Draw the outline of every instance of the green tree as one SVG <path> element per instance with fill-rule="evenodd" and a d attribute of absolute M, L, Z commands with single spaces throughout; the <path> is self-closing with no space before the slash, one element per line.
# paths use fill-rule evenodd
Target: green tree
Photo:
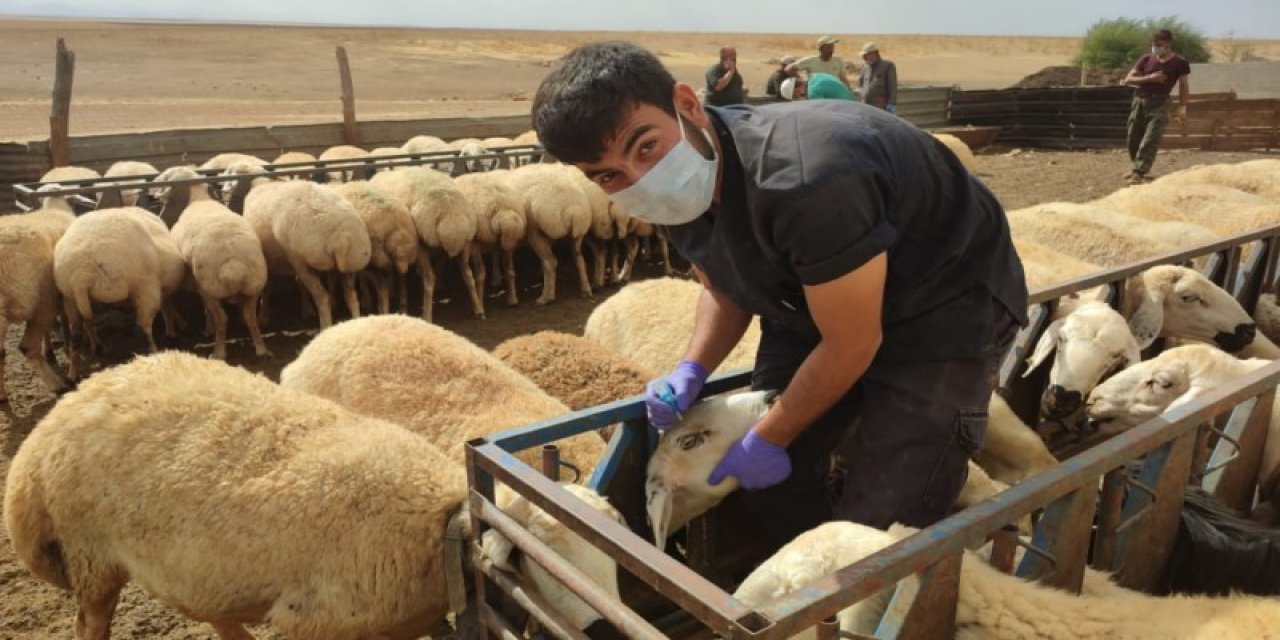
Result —
<path fill-rule="evenodd" d="M 1130 66 L 1143 54 L 1149 51 L 1152 36 L 1160 29 L 1168 29 L 1174 34 L 1174 50 L 1194 63 L 1206 62 L 1211 58 L 1204 34 L 1200 30 L 1175 16 L 1140 19 L 1122 18 L 1100 20 L 1090 27 L 1084 38 L 1080 53 L 1074 60 L 1075 64 L 1098 68 L 1125 68 Z"/>

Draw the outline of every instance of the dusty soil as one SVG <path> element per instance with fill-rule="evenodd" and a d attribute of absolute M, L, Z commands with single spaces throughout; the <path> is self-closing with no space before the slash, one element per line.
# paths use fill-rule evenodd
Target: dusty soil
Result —
<path fill-rule="evenodd" d="M 1127 166 L 1123 152 L 1051 152 L 993 149 L 978 155 L 979 175 L 1009 209 L 1051 200 L 1087 201 L 1123 186 L 1120 176 Z M 471 319 L 466 303 L 458 296 L 456 272 L 446 272 L 436 309 L 437 321 L 489 350 L 507 338 L 547 329 L 579 334 L 592 308 L 618 289 L 610 285 L 590 299 L 579 298 L 567 255 L 561 255 L 560 300 L 544 307 L 531 303 L 537 294 L 537 267 L 530 254 L 524 254 L 520 263 L 521 303 L 516 309 L 502 306 L 500 298 L 489 297 L 488 320 Z M 6 535 L 0 527 L 0 638 L 19 640 L 72 636 L 75 608 L 68 595 L 30 576 L 16 561 Z M 6 340 L 10 357 L 6 367 L 12 401 L 0 407 L 0 491 L 11 458 L 24 438 L 51 406 L 55 398 L 43 389 L 16 352 L 21 329 L 13 328 Z M 314 321 L 299 318 L 296 293 L 285 291 L 273 296 L 273 320 L 281 323 L 269 329 L 268 343 L 275 357 L 257 361 L 241 327 L 233 323 L 230 361 L 275 378 L 314 333 Z M 120 605 L 114 628 L 116 637 L 178 639 L 213 637 L 209 627 L 188 621 L 131 586 Z M 108 350 L 97 362 L 98 367 L 123 362 L 144 346 L 129 317 L 121 313 L 108 313 L 102 334 Z M 1161 155 L 1155 169 L 1165 172 L 1202 163 L 1239 162 L 1268 154 L 1179 151 Z M 212 351 L 208 340 L 198 335 L 185 335 L 167 344 L 207 355 Z M 656 277 L 662 270 L 651 259 L 638 270 L 637 277 Z M 198 320 L 198 307 L 185 306 L 186 317 Z"/>
<path fill-rule="evenodd" d="M 1050 66 L 1027 76 L 1015 84 L 1010 88 L 1039 88 L 1085 86 L 1114 86 L 1120 84 L 1127 73 L 1127 69 L 1089 69 L 1082 84 L 1080 67 L 1070 66 Z"/>

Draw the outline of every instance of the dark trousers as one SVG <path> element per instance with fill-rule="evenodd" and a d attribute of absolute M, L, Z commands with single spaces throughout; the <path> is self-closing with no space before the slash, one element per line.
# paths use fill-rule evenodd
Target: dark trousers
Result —
<path fill-rule="evenodd" d="M 982 445 L 987 416 L 987 407 L 1000 363 L 1018 328 L 1015 318 L 993 300 L 993 332 L 980 357 L 928 362 L 874 363 L 852 390 L 790 445 L 793 474 L 780 485 L 756 492 L 736 492 L 743 508 L 772 544 L 780 546 L 802 533 L 832 519 L 849 520 L 884 529 L 895 522 L 922 528 L 947 516 L 967 477 L 967 461 Z M 755 389 L 783 389 L 814 343 L 766 323 L 752 381 Z"/>
<path fill-rule="evenodd" d="M 1144 98 L 1134 97 L 1131 105 L 1131 109 L 1127 122 L 1127 145 L 1134 172 L 1141 175 L 1147 174 L 1152 167 L 1168 122 L 1169 115 L 1168 111 L 1169 101 L 1168 96 L 1158 95 Z"/>

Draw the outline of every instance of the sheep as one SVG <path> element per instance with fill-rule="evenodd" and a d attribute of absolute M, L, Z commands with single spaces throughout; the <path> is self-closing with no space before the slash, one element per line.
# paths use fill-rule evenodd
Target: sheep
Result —
<path fill-rule="evenodd" d="M 499 165 L 499 159 L 488 159 L 460 160 L 455 163 L 454 174 L 459 175 L 496 169 Z M 459 158 L 488 155 L 492 153 L 479 141 L 471 140 L 457 148 Z"/>
<path fill-rule="evenodd" d="M 214 331 L 214 358 L 226 360 L 227 315 L 222 305 L 224 300 L 234 300 L 240 304 L 244 322 L 250 334 L 256 356 L 261 358 L 270 355 L 262 336 L 257 315 L 258 302 L 267 282 L 267 264 L 260 240 L 249 222 L 209 196 L 206 184 L 193 184 L 178 188 L 169 198 L 182 197 L 187 204 L 176 203 L 181 207 L 181 215 L 171 230 L 171 234 L 185 263 L 189 266 L 194 282 Z M 167 169 L 157 180 L 177 180 L 193 178 L 198 174 L 188 167 Z"/>
<path fill-rule="evenodd" d="M 369 158 L 375 160 L 405 155 L 405 152 L 399 147 L 378 147 L 369 152 Z M 372 166 L 371 170 L 375 173 L 394 169 L 394 167 L 389 168 L 385 166 Z"/>
<path fill-rule="evenodd" d="M 965 552 L 961 565 L 955 622 L 957 640 L 1017 640 L 1036 638 L 1047 640 L 1128 639 L 1210 640 L 1224 638 L 1266 638 L 1280 627 L 1280 603 L 1268 598 L 1233 596 L 1222 598 L 1176 596 L 1159 598 L 1112 585 L 1100 590 L 1102 595 L 1077 595 L 1024 580 L 999 571 L 969 552 Z M 840 521 L 823 524 L 797 537 L 748 576 L 733 595 L 746 605 L 760 608 L 914 534 L 915 530 L 895 525 L 888 532 L 852 522 Z M 892 585 L 840 613 L 841 632 L 872 634 L 889 602 Z"/>
<path fill-rule="evenodd" d="M 995 481 L 1013 485 L 1056 465 L 1059 461 L 1052 454 L 1039 435 L 1018 417 L 999 393 L 993 393 L 988 403 L 988 423 L 983 446 L 973 457 L 978 466 Z"/>
<path fill-rule="evenodd" d="M 1055 250 L 1043 244 L 1015 237 L 1013 241 L 1023 267 L 1027 288 L 1033 291 L 1045 288 L 1101 271 L 1102 267 Z"/>
<path fill-rule="evenodd" d="M 619 229 L 616 211 L 620 211 L 600 186 L 579 171 L 568 171 L 569 175 L 573 176 L 579 187 L 587 197 L 591 215 L 590 232 L 585 238 L 586 243 L 592 250 L 594 261 L 594 272 L 591 284 L 597 288 L 603 288 L 605 281 L 606 258 L 605 253 L 606 244 L 615 239 L 621 239 L 625 236 Z"/>
<path fill-rule="evenodd" d="M 0 340 L 7 336 L 10 323 L 27 323 L 18 348 L 47 389 L 60 391 L 66 385 L 46 359 L 43 347 L 50 333 L 60 302 L 54 278 L 54 247 L 75 218 L 66 197 L 45 197 L 39 209 L 28 213 L 0 216 Z M 5 371 L 6 349 L 0 343 L 0 405 L 8 401 Z"/>
<path fill-rule="evenodd" d="M 733 443 L 740 439 L 769 409 L 771 392 L 755 391 L 715 396 L 695 404 L 677 424 L 662 436 L 647 465 L 645 488 L 647 514 L 657 548 L 664 548 L 669 533 L 681 529 L 692 519 L 708 511 L 739 487 L 737 479 L 730 475 L 717 485 L 710 485 L 706 480 Z M 970 461 L 970 471 L 956 508 L 967 508 L 1008 488 L 1006 484 L 995 481 Z M 1029 531 L 1029 521 L 1022 525 Z"/>
<path fill-rule="evenodd" d="M 318 160 L 313 154 L 302 152 L 291 151 L 283 153 L 270 163 L 275 169 L 281 169 L 280 165 L 293 164 L 315 164 Z M 293 175 L 282 176 L 278 179 L 285 180 L 303 180 L 311 178 L 306 174 L 291 174 Z M 302 167 L 284 167 L 283 170 L 297 169 Z"/>
<path fill-rule="evenodd" d="M 481 143 L 489 153 L 498 153 L 506 155 L 505 148 L 517 145 L 511 138 L 499 137 L 490 137 L 482 140 Z M 495 167 L 505 169 L 513 169 L 517 167 L 516 156 L 510 156 L 499 160 Z"/>
<path fill-rule="evenodd" d="M 235 164 L 249 164 L 261 167 L 269 164 L 264 160 L 255 156 L 247 154 L 232 152 L 217 154 L 199 166 L 198 169 L 201 173 L 220 173 Z"/>
<path fill-rule="evenodd" d="M 513 139 L 513 145 L 540 145 L 540 141 L 535 130 L 528 130 Z M 512 158 L 513 168 L 529 165 L 537 162 L 532 154 L 523 154 Z"/>
<path fill-rule="evenodd" d="M 407 307 L 407 293 L 404 284 L 410 267 L 416 259 L 419 244 L 417 231 L 407 208 L 397 200 L 364 181 L 354 181 L 332 187 L 335 191 L 350 203 L 363 221 L 371 241 L 370 269 L 375 269 L 379 272 L 372 276 L 375 283 L 378 313 L 385 314 L 390 312 L 390 296 L 393 274 L 399 282 L 400 304 L 402 309 Z"/>
<path fill-rule="evenodd" d="M 1049 376 L 1049 383 L 1042 396 L 1041 411 L 1048 419 L 1063 419 L 1078 410 L 1088 392 L 1110 373 L 1141 361 L 1140 348 L 1125 318 L 1108 304 L 1098 301 L 1087 301 L 1052 321 L 1041 335 L 1027 361 L 1027 376 L 1056 353 Z"/>
<path fill-rule="evenodd" d="M 119 161 L 112 164 L 103 175 L 103 178 L 113 178 L 125 176 L 153 176 L 160 172 L 154 166 L 146 162 L 132 161 Z M 133 206 L 137 204 L 141 189 L 122 189 L 120 193 L 120 203 L 124 206 Z M 137 179 L 129 181 L 111 181 L 116 184 L 129 184 L 144 183 L 146 179 Z M 99 194 L 99 203 L 103 202 L 104 192 Z"/>
<path fill-rule="evenodd" d="M 370 180 L 370 184 L 396 198 L 409 209 L 422 244 L 418 253 L 418 266 L 421 273 L 423 288 L 423 319 L 431 321 L 434 298 L 435 274 L 430 261 L 429 248 L 442 249 L 447 256 L 456 260 L 475 316 L 482 319 L 485 315 L 480 283 L 476 282 L 470 263 L 471 248 L 478 231 L 477 212 L 472 204 L 448 176 L 438 171 L 423 167 L 408 167 L 399 170 L 377 174 Z"/>
<path fill-rule="evenodd" d="M 976 158 L 973 152 L 965 142 L 953 135 L 941 133 L 932 133 L 931 135 L 941 143 L 948 148 L 966 170 L 970 173 L 976 175 L 978 170 Z"/>
<path fill-rule="evenodd" d="M 44 183 L 57 183 L 98 180 L 103 177 L 97 171 L 89 168 L 76 166 L 63 166 L 50 169 L 41 176 L 39 182 Z"/>
<path fill-rule="evenodd" d="M 1167 350 L 1152 359 L 1129 367 L 1094 388 L 1089 394 L 1086 409 L 1091 424 L 1104 435 L 1114 435 L 1169 411 L 1193 402 L 1213 388 L 1228 384 L 1252 371 L 1272 363 L 1271 359 L 1255 358 L 1241 360 L 1208 345 L 1190 344 Z M 1280 402 L 1274 405 L 1259 476 L 1264 482 L 1280 469 Z M 1280 495 L 1266 495 L 1263 500 L 1272 501 Z"/>
<path fill-rule="evenodd" d="M 336 271 L 342 274 L 346 306 L 352 317 L 359 317 L 360 311 L 354 285 L 355 274 L 367 267 L 371 258 L 371 240 L 363 221 L 352 205 L 331 189 L 306 181 L 290 181 L 262 185 L 251 190 L 245 201 L 244 214 L 261 242 L 271 273 L 291 271 L 312 296 L 322 329 L 332 325 L 331 299 L 324 283 L 316 273 Z"/>
<path fill-rule="evenodd" d="M 1233 235 L 1280 223 L 1280 203 L 1232 187 L 1216 184 L 1192 182 L 1188 183 L 1160 181 L 1123 188 L 1091 203 L 1104 208 L 1150 220 L 1190 222 L 1210 228 L 1223 235 Z"/>
<path fill-rule="evenodd" d="M 1083 205 L 1072 205 L 1067 202 L 1052 202 L 1046 205 L 1038 205 L 1008 212 L 1010 229 L 1015 239 L 1042 243 L 1053 250 L 1102 266 L 1120 266 L 1179 250 L 1174 244 L 1153 236 L 1146 231 L 1149 224 L 1144 222 L 1140 236 L 1137 227 L 1130 233 L 1119 232 L 1097 220 L 1087 220 L 1074 216 L 1061 215 L 1060 211 L 1071 210 L 1079 211 Z M 1109 213 L 1097 211 L 1098 220 Z"/>
<path fill-rule="evenodd" d="M 551 331 L 544 331 L 534 334 L 512 338 L 494 348 L 493 355 L 535 383 L 540 388 L 575 411 L 606 404 L 642 393 L 647 382 L 657 377 L 656 372 L 645 368 L 585 338 L 573 335 Z M 613 427 L 608 427 L 597 431 L 606 442 L 611 438 Z"/>
<path fill-rule="evenodd" d="M 152 331 L 154 318 L 164 305 L 166 297 L 180 285 L 185 272 L 185 265 L 172 238 L 165 238 L 168 232 L 154 215 L 140 208 L 133 207 L 95 210 L 74 219 L 54 248 L 54 280 L 61 295 L 70 335 L 67 345 L 70 364 L 68 376 L 75 381 L 80 376 L 79 339 L 82 330 L 88 334 L 90 350 L 96 351 L 99 344 L 93 322 L 92 302 L 117 303 L 128 301 L 133 305 L 137 324 L 144 334 L 151 352 L 158 351 Z M 160 228 L 148 223 L 148 217 Z"/>
<path fill-rule="evenodd" d="M 221 638 L 250 638 L 242 625 L 266 621 L 287 637 L 374 638 L 442 637 L 447 633 L 446 526 L 465 501 L 467 484 L 463 468 L 426 440 L 391 423 L 353 413 L 329 401 L 284 388 L 246 370 L 179 352 L 164 352 L 100 372 L 58 402 L 19 448 L 8 473 L 3 514 L 20 563 L 43 580 L 72 591 L 79 604 L 78 636 L 106 639 L 120 589 L 130 580 L 192 618 L 209 622 Z M 589 565 L 611 564 L 607 556 L 575 557 L 580 547 L 558 527 L 518 506 L 512 516 L 529 522 L 531 531 L 590 575 L 602 574 Z M 617 594 L 616 583 L 600 585 Z"/>
<path fill-rule="evenodd" d="M 463 175 L 455 179 L 455 185 L 472 205 L 477 219 L 476 245 L 471 255 L 477 286 L 483 288 L 486 280 L 485 275 L 484 255 L 487 250 L 493 257 L 493 269 L 491 283 L 505 282 L 507 305 L 512 306 L 518 305 L 518 296 L 514 258 L 515 249 L 527 235 L 527 220 L 518 195 L 508 184 L 504 169 L 487 172 Z"/>
<path fill-rule="evenodd" d="M 622 282 L 629 280 L 638 254 L 648 255 L 650 248 L 650 241 L 655 238 L 661 255 L 664 277 L 671 277 L 675 275 L 670 258 L 668 242 L 663 234 L 657 232 L 655 226 L 649 222 L 628 216 L 615 205 L 614 218 L 625 216 L 630 219 L 626 233 L 618 232 L 625 237 L 625 245 L 627 253 L 624 271 L 617 281 Z M 643 252 L 640 251 L 642 241 L 644 248 Z"/>
<path fill-rule="evenodd" d="M 475 438 L 566 414 L 571 410 L 499 360 L 458 335 L 422 320 L 401 315 L 384 315 L 343 322 L 317 335 L 281 373 L 281 385 L 329 399 L 360 413 L 396 422 L 431 441 L 459 462 L 464 460 L 466 443 Z M 581 434 L 559 442 L 563 459 L 587 474 L 602 457 L 604 445 L 595 434 Z M 519 456 L 531 465 L 539 465 L 538 453 L 525 451 Z"/>
<path fill-rule="evenodd" d="M 580 291 L 583 297 L 591 297 L 591 288 L 582 251 L 582 243 L 592 224 L 592 208 L 587 196 L 578 185 L 577 169 L 566 165 L 536 164 L 521 167 L 507 174 L 509 182 L 519 195 L 528 221 L 528 242 L 541 261 L 543 274 L 543 290 L 536 304 L 548 304 L 556 299 L 556 272 L 557 262 L 551 247 L 551 242 L 562 238 L 568 239 L 579 278 Z"/>
<path fill-rule="evenodd" d="M 319 162 L 330 162 L 337 161 L 341 164 L 348 165 L 353 164 L 355 160 L 365 159 L 370 155 L 366 150 L 350 145 L 338 145 L 324 150 L 318 157 Z M 346 169 L 339 171 L 331 171 L 327 173 L 329 182 L 346 182 L 355 179 L 361 169 Z"/>
<path fill-rule="evenodd" d="M 1266 198 L 1274 202 L 1280 202 L 1280 160 L 1270 159 L 1262 159 L 1233 164 L 1220 164 L 1194 167 L 1170 173 L 1156 180 L 1152 184 L 1162 186 L 1194 184 L 1192 183 L 1215 184 L 1231 187 Z"/>
<path fill-rule="evenodd" d="M 586 322 L 583 335 L 596 343 L 631 359 L 647 369 L 664 372 L 673 369 L 682 357 L 693 332 L 696 307 L 704 289 L 696 282 L 671 278 L 660 278 L 629 284 L 594 309 Z M 743 337 L 721 364 L 721 370 L 753 366 L 761 335 L 758 319 L 753 319 Z"/>

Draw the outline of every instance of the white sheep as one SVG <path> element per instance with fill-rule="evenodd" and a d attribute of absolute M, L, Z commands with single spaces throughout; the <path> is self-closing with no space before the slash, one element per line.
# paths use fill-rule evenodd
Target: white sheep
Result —
<path fill-rule="evenodd" d="M 588 318 L 583 335 L 597 343 L 629 358 L 648 369 L 665 372 L 674 368 L 683 355 L 693 332 L 696 308 L 703 289 L 697 282 L 668 278 L 660 278 L 629 284 L 596 307 Z M 759 320 L 753 319 L 745 334 L 719 367 L 723 370 L 753 366 L 761 335 Z"/>
<path fill-rule="evenodd" d="M 1092 203 L 1111 210 L 1155 221 L 1180 221 L 1193 223 L 1210 228 L 1224 235 L 1233 235 L 1280 223 L 1280 203 L 1228 186 L 1210 183 L 1170 181 L 1164 180 L 1120 189 Z"/>
<path fill-rule="evenodd" d="M 324 150 L 317 159 L 322 162 L 331 161 L 350 161 L 341 164 L 352 164 L 357 160 L 367 158 L 370 154 L 365 150 L 352 145 L 338 145 Z M 346 182 L 358 178 L 362 175 L 363 169 L 347 169 L 338 171 L 331 171 L 327 173 L 329 182 Z"/>
<path fill-rule="evenodd" d="M 1280 160 L 1270 159 L 1261 159 L 1233 164 L 1219 164 L 1194 167 L 1166 174 L 1152 183 L 1163 186 L 1169 184 L 1180 185 L 1196 183 L 1215 184 L 1231 187 L 1266 198 L 1274 202 L 1280 202 Z"/>
<path fill-rule="evenodd" d="M 369 158 L 375 160 L 405 155 L 404 149 L 398 147 L 379 147 L 369 151 Z M 372 168 L 375 173 L 390 170 L 387 166 L 376 166 Z"/>
<path fill-rule="evenodd" d="M 103 175 L 103 178 L 113 178 L 125 176 L 153 176 L 160 172 L 150 163 L 135 161 L 119 161 L 112 164 Z M 132 206 L 136 204 L 142 189 L 121 189 L 120 194 L 120 201 L 123 206 Z M 146 182 L 146 178 L 140 178 L 126 181 L 114 180 L 110 182 L 113 184 L 141 184 Z M 103 194 L 99 193 L 100 203 Z"/>
<path fill-rule="evenodd" d="M 251 224 L 247 220 L 211 198 L 204 183 L 174 188 L 178 193 L 169 195 L 170 199 L 184 193 L 187 204 L 181 205 L 181 215 L 171 230 L 171 234 L 183 259 L 188 266 L 214 332 L 214 358 L 226 359 L 227 315 L 223 307 L 223 301 L 235 301 L 240 305 L 243 318 L 258 357 L 270 355 L 262 336 L 257 315 L 258 302 L 267 282 L 268 269 L 261 243 Z M 186 166 L 166 170 L 157 180 L 182 180 L 196 177 L 195 172 Z"/>
<path fill-rule="evenodd" d="M 322 329 L 332 325 L 332 305 L 329 292 L 316 272 L 337 272 L 342 275 L 345 301 L 352 318 L 360 315 L 354 280 L 356 274 L 367 267 L 371 258 L 371 241 L 363 221 L 352 205 L 331 189 L 308 181 L 290 181 L 265 184 L 252 189 L 245 201 L 244 217 L 249 221 L 262 244 L 271 274 L 290 272 L 298 279 L 312 296 Z"/>
<path fill-rule="evenodd" d="M 586 196 L 590 209 L 591 217 L 590 232 L 585 238 L 586 244 L 592 249 L 594 266 L 592 285 L 597 288 L 602 288 L 605 283 L 606 255 L 606 246 L 614 240 L 622 240 L 625 235 L 619 228 L 625 229 L 625 225 L 618 225 L 618 214 L 614 211 L 620 211 L 600 186 L 588 178 L 580 170 L 567 172 L 573 177 Z"/>
<path fill-rule="evenodd" d="M 1249 373 L 1272 363 L 1270 359 L 1256 358 L 1241 360 L 1208 345 L 1191 344 L 1170 349 L 1152 359 L 1125 369 L 1093 389 L 1089 396 L 1086 410 L 1092 424 L 1104 435 L 1115 434 L 1136 426 L 1161 414 L 1195 401 L 1212 389 L 1231 384 Z M 1280 394 L 1273 405 L 1261 466 L 1257 477 L 1264 485 L 1280 470 Z M 1280 495 L 1263 493 L 1262 500 L 1273 503 L 1280 499 Z"/>
<path fill-rule="evenodd" d="M 41 176 L 39 182 L 46 183 L 58 183 L 75 181 L 96 180 L 102 177 L 100 173 L 95 170 L 86 167 L 74 166 L 63 166 L 50 169 Z"/>
<path fill-rule="evenodd" d="M 961 567 L 955 619 L 955 638 L 962 640 L 1077 640 L 1130 639 L 1207 640 L 1269 637 L 1280 624 L 1280 603 L 1270 598 L 1238 596 L 1222 597 L 1155 597 L 1113 585 L 1097 585 L 1081 596 L 1026 581 L 999 571 L 970 552 L 965 552 Z M 763 608 L 916 532 L 896 525 L 887 532 L 856 523 L 840 521 L 823 524 L 795 538 L 750 575 L 733 595 L 750 607 Z M 839 616 L 841 633 L 874 634 L 877 624 L 889 603 L 891 586 L 841 612 Z M 1105 582 L 1104 576 L 1087 570 L 1086 582 Z"/>
<path fill-rule="evenodd" d="M 708 511 L 740 486 L 737 479 L 730 475 L 717 485 L 708 484 L 708 477 L 727 452 L 769 409 L 769 392 L 757 391 L 726 394 L 703 400 L 692 407 L 677 424 L 662 436 L 648 463 L 645 486 L 647 515 L 654 535 L 655 547 L 664 548 L 669 533 L 681 529 L 692 519 Z M 964 508 L 993 496 L 1007 488 L 1006 484 L 994 481 L 970 462 L 970 473 L 955 507 Z"/>
<path fill-rule="evenodd" d="M 620 208 L 615 206 L 614 217 L 625 216 L 630 219 L 626 233 L 619 232 L 625 239 L 625 245 L 627 254 L 625 266 L 619 281 L 624 282 L 630 279 L 638 255 L 649 256 L 652 242 L 656 240 L 661 256 L 664 277 L 672 277 L 675 273 L 670 258 L 669 245 L 664 235 L 658 232 L 652 223 L 628 216 Z"/>
<path fill-rule="evenodd" d="M 1085 396 L 1107 375 L 1141 361 L 1140 348 L 1125 318 L 1108 304 L 1098 301 L 1087 301 L 1061 314 L 1044 329 L 1028 361 L 1025 375 L 1029 375 L 1054 355 L 1048 383 L 1041 400 L 1041 412 L 1049 419 L 1067 418 L 1081 407 Z"/>
<path fill-rule="evenodd" d="M 1014 238 L 1013 241 L 1023 267 L 1025 280 L 1029 290 L 1035 291 L 1102 271 L 1103 267 L 1055 250 L 1043 244 L 1020 238 Z"/>
<path fill-rule="evenodd" d="M 1106 267 L 1120 266 L 1214 240 L 1218 237 L 1207 229 L 1194 240 L 1185 223 L 1157 223 L 1143 220 L 1125 225 L 1118 225 L 1113 221 L 1122 215 L 1086 205 L 1067 203 L 1049 203 L 1007 212 L 1012 234 L 1015 239 L 1037 242 L 1062 253 Z"/>
<path fill-rule="evenodd" d="M 949 149 L 966 170 L 970 173 L 976 175 L 978 170 L 976 158 L 973 152 L 965 142 L 953 135 L 942 133 L 931 133 L 931 135 Z"/>
<path fill-rule="evenodd" d="M 58 312 L 60 301 L 54 278 L 54 247 L 75 218 L 71 208 L 65 197 L 45 197 L 39 209 L 28 213 L 0 216 L 0 337 L 7 336 L 10 323 L 27 323 L 18 348 L 45 386 L 52 391 L 63 389 L 65 383 L 48 362 L 43 348 Z M 6 348 L 0 344 L 0 404 L 8 400 L 5 373 Z"/>
<path fill-rule="evenodd" d="M 470 264 L 470 252 L 478 231 L 477 212 L 471 203 L 448 176 L 438 171 L 423 167 L 408 167 L 393 171 L 376 174 L 370 181 L 371 185 L 391 195 L 407 207 L 416 227 L 422 246 L 419 251 L 418 264 L 423 286 L 423 318 L 431 321 L 436 277 L 429 254 L 429 249 L 440 249 L 457 263 L 475 316 L 481 318 L 485 316 L 481 283 L 477 283 Z"/>
<path fill-rule="evenodd" d="M 74 381 L 80 376 L 79 339 L 82 331 L 88 334 L 90 350 L 97 351 L 99 343 L 93 321 L 92 302 L 111 304 L 129 301 L 134 308 L 136 321 L 146 338 L 151 352 L 158 351 L 151 328 L 156 315 L 166 305 L 166 298 L 180 286 L 185 272 L 185 265 L 168 231 L 156 216 L 139 207 L 95 210 L 73 220 L 54 248 L 54 279 L 62 298 L 70 335 L 67 346 L 70 364 L 69 377 Z M 166 329 L 172 329 L 172 322 L 166 322 Z"/>
<path fill-rule="evenodd" d="M 279 165 L 304 163 L 309 164 L 315 164 L 317 159 L 314 155 L 304 152 L 291 151 L 282 153 L 271 162 L 273 166 L 279 168 Z M 306 180 L 311 178 L 306 174 L 294 174 L 280 177 L 281 180 Z M 284 167 L 285 170 L 292 169 L 298 169 L 303 167 Z"/>
<path fill-rule="evenodd" d="M 527 234 L 527 221 L 519 196 L 509 185 L 503 169 L 486 172 L 462 175 L 455 179 L 455 184 L 475 210 L 477 222 L 476 245 L 472 252 L 472 260 L 477 286 L 483 287 L 486 280 L 484 258 L 486 252 L 493 256 L 493 266 L 490 283 L 504 282 L 507 304 L 511 306 L 518 304 L 514 255 L 515 250 Z"/>
<path fill-rule="evenodd" d="M 988 404 L 988 422 L 982 449 L 973 456 L 974 461 L 994 480 L 1009 485 L 1014 485 L 1057 464 L 1058 460 L 1054 457 L 1038 434 L 1021 420 L 998 393 L 993 393 Z"/>
<path fill-rule="evenodd" d="M 394 424 L 353 413 L 323 399 L 279 387 L 257 373 L 184 353 L 167 352 L 99 372 L 57 403 L 20 446 L 8 474 L 3 514 L 20 563 L 42 579 L 73 592 L 79 606 L 79 636 L 106 639 L 121 588 L 130 581 L 194 619 L 208 621 L 221 638 L 250 638 L 243 625 L 266 621 L 287 637 L 331 639 L 441 637 L 447 633 L 446 526 L 467 496 L 464 468 L 426 440 Z M 518 507 L 512 515 L 526 522 L 535 535 L 590 575 L 611 576 L 607 555 L 574 556 L 582 548 L 553 523 Z M 586 605 L 545 593 L 566 614 Z M 600 584 L 617 595 L 617 584 Z"/>
<path fill-rule="evenodd" d="M 506 155 L 504 148 L 514 146 L 517 144 L 513 139 L 504 137 L 490 137 L 482 140 L 481 142 L 486 149 L 491 153 L 499 153 Z M 513 169 L 517 167 L 516 156 L 510 156 L 500 160 L 497 165 L 497 168 L 508 169 Z"/>
<path fill-rule="evenodd" d="M 197 167 L 200 171 L 208 170 L 216 173 L 220 173 L 233 165 L 242 163 L 255 165 L 260 167 L 268 164 L 266 161 L 256 156 L 235 152 L 229 152 L 216 155 Z"/>
<path fill-rule="evenodd" d="M 405 282 L 409 268 L 416 260 L 419 242 L 416 228 L 407 208 L 393 197 L 364 181 L 354 181 L 333 186 L 334 190 L 351 204 L 365 224 L 371 241 L 371 256 L 369 268 L 378 272 L 371 275 L 375 283 L 378 313 L 390 313 L 390 297 L 393 277 L 399 282 L 400 304 L 402 309 L 408 306 Z"/>
<path fill-rule="evenodd" d="M 541 262 L 543 274 L 543 290 L 536 302 L 544 305 L 555 300 L 557 260 L 550 245 L 554 240 L 567 239 L 578 274 L 580 290 L 583 297 L 591 296 L 591 289 L 581 245 L 589 231 L 592 221 L 591 205 L 573 173 L 579 173 L 575 167 L 556 164 L 533 164 L 518 168 L 507 174 L 509 182 L 521 199 L 528 223 L 528 242 Z"/>
<path fill-rule="evenodd" d="M 354 411 L 395 422 L 430 440 L 459 462 L 464 460 L 465 444 L 471 439 L 567 414 L 571 410 L 487 352 L 458 335 L 422 320 L 401 315 L 385 315 L 344 322 L 319 333 L 281 373 L 281 385 L 336 401 Z M 581 434 L 559 442 L 563 459 L 586 476 L 603 456 L 604 445 L 595 434 Z M 519 454 L 529 465 L 539 465 L 538 451 Z"/>
<path fill-rule="evenodd" d="M 540 141 L 535 130 L 527 130 L 513 139 L 513 145 L 539 145 Z M 512 158 L 513 168 L 527 165 L 535 163 L 534 156 L 529 154 L 523 154 Z"/>

